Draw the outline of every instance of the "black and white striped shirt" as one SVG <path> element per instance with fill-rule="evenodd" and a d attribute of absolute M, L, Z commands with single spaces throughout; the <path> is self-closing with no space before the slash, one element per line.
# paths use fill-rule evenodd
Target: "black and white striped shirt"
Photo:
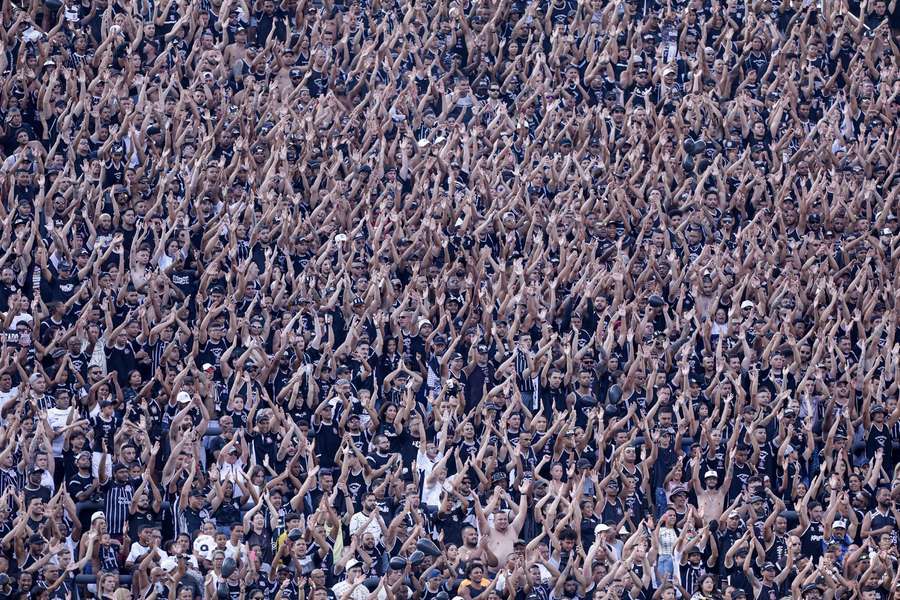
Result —
<path fill-rule="evenodd" d="M 133 498 L 134 491 L 134 487 L 129 481 L 121 485 L 113 480 L 109 480 L 104 486 L 104 493 L 105 515 L 107 522 L 108 532 L 112 535 L 119 535 L 123 533 L 124 525 L 128 518 L 129 514 L 129 507 Z"/>
<path fill-rule="evenodd" d="M 692 596 L 699 588 L 700 581 L 707 572 L 702 563 L 696 567 L 689 563 L 685 565 L 680 566 L 681 583 L 687 593 L 687 597 Z"/>
<path fill-rule="evenodd" d="M 0 497 L 10 488 L 16 491 L 21 490 L 24 484 L 24 476 L 15 468 L 10 470 L 0 469 Z M 16 505 L 15 502 L 14 494 L 8 498 L 8 506 L 10 510 L 14 510 Z"/>
<path fill-rule="evenodd" d="M 43 394 L 35 398 L 36 403 L 38 406 L 39 410 L 46 411 L 50 409 L 55 407 L 55 399 L 51 396 L 47 394 Z"/>
<path fill-rule="evenodd" d="M 534 380 L 531 373 L 527 377 L 523 374 L 528 367 L 528 362 L 527 357 L 518 347 L 515 351 L 515 366 L 516 370 L 518 387 L 521 392 L 535 392 Z"/>
<path fill-rule="evenodd" d="M 161 339 L 158 339 L 154 345 L 150 349 L 151 369 L 154 374 L 159 368 L 162 363 L 164 353 L 169 344 Z"/>

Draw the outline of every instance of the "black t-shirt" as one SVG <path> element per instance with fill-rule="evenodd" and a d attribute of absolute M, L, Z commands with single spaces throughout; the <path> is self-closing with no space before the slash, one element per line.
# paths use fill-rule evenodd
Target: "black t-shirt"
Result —
<path fill-rule="evenodd" d="M 175 286 L 186 296 L 192 296 L 197 290 L 197 285 L 198 279 L 196 271 L 191 269 L 176 269 L 171 272 L 170 278 Z"/>
<path fill-rule="evenodd" d="M 150 508 L 145 511 L 137 511 L 128 517 L 129 532 L 132 537 L 136 536 L 142 526 L 158 526 L 159 524 L 160 514 L 155 512 Z"/>
<path fill-rule="evenodd" d="M 330 467 L 335 465 L 335 456 L 340 446 L 341 438 L 337 423 L 333 422 L 329 423 L 322 422 L 315 430 L 315 437 L 316 449 L 319 456 L 319 465 L 323 467 Z"/>
<path fill-rule="evenodd" d="M 79 281 L 74 275 L 69 275 L 61 276 L 55 267 L 50 263 L 47 267 L 51 274 L 51 279 L 47 280 L 42 278 L 40 287 L 41 295 L 45 302 L 54 301 L 66 302 L 73 294 Z"/>
<path fill-rule="evenodd" d="M 210 518 L 210 514 L 207 508 L 204 507 L 199 510 L 195 510 L 188 506 L 181 511 L 181 516 L 186 527 L 185 532 L 192 532 L 199 531 L 204 521 Z"/>
<path fill-rule="evenodd" d="M 824 529 L 821 522 L 810 522 L 807 528 L 800 537 L 801 541 L 801 552 L 804 557 L 809 557 L 815 560 L 823 555 L 822 542 L 824 534 Z"/>
<path fill-rule="evenodd" d="M 247 439 L 255 453 L 257 463 L 262 465 L 265 456 L 269 456 L 269 464 L 273 466 L 276 464 L 277 450 L 280 440 L 280 436 L 272 431 L 264 433 L 251 431 L 246 434 Z"/>
<path fill-rule="evenodd" d="M 71 477 L 67 474 L 66 479 L 67 483 L 66 484 L 68 492 L 76 502 L 80 502 L 89 500 L 91 496 L 83 497 L 79 497 L 79 494 L 90 488 L 93 483 L 94 479 L 90 473 L 85 475 L 79 473 L 75 473 Z"/>
<path fill-rule="evenodd" d="M 115 434 L 122 425 L 122 418 L 114 415 L 108 420 L 104 419 L 100 414 L 92 418 L 92 427 L 94 434 L 94 442 L 97 448 L 102 448 L 102 441 L 106 440 L 107 449 L 111 451 L 114 447 L 114 438 Z"/>
<path fill-rule="evenodd" d="M 122 349 L 114 345 L 106 347 L 106 354 L 108 370 L 116 372 L 120 385 L 124 386 L 127 382 L 128 374 L 138 367 L 138 362 L 135 356 L 135 351 L 131 342 L 127 342 Z"/>
<path fill-rule="evenodd" d="M 448 512 L 444 513 L 439 510 L 432 516 L 432 523 L 436 530 L 444 533 L 444 543 L 460 546 L 462 543 L 461 531 L 466 524 L 465 520 L 467 513 L 459 502 L 454 502 Z"/>

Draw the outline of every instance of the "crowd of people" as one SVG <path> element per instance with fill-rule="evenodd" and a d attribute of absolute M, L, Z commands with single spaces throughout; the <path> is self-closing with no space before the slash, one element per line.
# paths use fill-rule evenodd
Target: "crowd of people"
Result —
<path fill-rule="evenodd" d="M 0 316 L 0 600 L 781 600 L 900 599 L 900 376 L 900 226 L 900 50 L 897 0 L 4 0 L 0 5 Z"/>

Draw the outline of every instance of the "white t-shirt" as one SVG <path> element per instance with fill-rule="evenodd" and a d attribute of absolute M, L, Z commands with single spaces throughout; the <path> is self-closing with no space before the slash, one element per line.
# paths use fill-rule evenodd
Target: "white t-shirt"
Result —
<path fill-rule="evenodd" d="M 133 542 L 129 553 L 126 559 L 126 562 L 136 563 L 140 561 L 144 556 L 150 552 L 150 548 L 142 546 L 139 542 Z"/>
<path fill-rule="evenodd" d="M 350 594 L 350 598 L 353 600 L 367 600 L 369 595 L 368 589 L 361 585 L 355 587 Z M 344 580 L 332 586 L 332 590 L 337 598 L 341 598 L 345 592 L 352 587 L 348 581 Z"/>
<path fill-rule="evenodd" d="M 351 518 L 349 526 L 350 535 L 352 536 L 362 529 L 366 522 L 370 520 L 368 516 L 362 512 L 356 512 Z M 368 525 L 364 531 L 371 533 L 377 542 L 382 542 L 382 531 L 376 516 Z"/>
<path fill-rule="evenodd" d="M 239 558 L 242 562 L 248 559 L 248 554 L 247 545 L 240 542 L 236 545 L 233 545 L 230 540 L 226 541 L 225 556 L 226 558 L 230 557 L 237 562 Z"/>
<path fill-rule="evenodd" d="M 201 534 L 194 540 L 193 547 L 194 555 L 211 561 L 213 552 L 216 547 L 214 537 L 209 535 Z"/>
<path fill-rule="evenodd" d="M 19 393 L 18 386 L 14 386 L 8 391 L 4 392 L 0 390 L 0 407 L 4 406 L 10 401 L 16 398 Z M 0 423 L 3 423 L 5 426 L 5 419 L 0 419 Z"/>
<path fill-rule="evenodd" d="M 239 459 L 233 463 L 223 462 L 219 469 L 219 477 L 221 482 L 229 481 L 233 483 L 233 497 L 238 498 L 242 496 L 243 492 L 237 482 L 241 482 L 247 485 L 253 485 L 247 478 L 243 470 L 243 461 Z"/>
<path fill-rule="evenodd" d="M 47 420 L 54 432 L 57 432 L 64 428 L 68 423 L 70 416 L 75 408 L 61 409 L 54 407 L 47 410 Z M 54 457 L 61 457 L 62 455 L 65 435 L 56 435 L 51 442 Z"/>

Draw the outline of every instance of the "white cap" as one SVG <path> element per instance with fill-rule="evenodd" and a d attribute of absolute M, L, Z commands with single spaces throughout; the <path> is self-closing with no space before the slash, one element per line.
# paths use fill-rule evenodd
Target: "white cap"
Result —
<path fill-rule="evenodd" d="M 750 308 L 754 308 L 755 304 L 751 301 L 750 300 L 746 300 L 741 303 L 740 308 L 743 309 Z"/>
<path fill-rule="evenodd" d="M 164 571 L 170 572 L 176 569 L 178 565 L 177 559 L 173 557 L 167 556 L 160 561 L 160 566 Z"/>
<path fill-rule="evenodd" d="M 847 524 L 844 520 L 838 520 L 833 523 L 832 527 L 833 529 L 838 528 L 847 529 Z"/>
<path fill-rule="evenodd" d="M 704 475 L 704 479 L 713 478 L 718 478 L 718 473 L 714 470 L 708 470 Z"/>
<path fill-rule="evenodd" d="M 105 516 L 104 512 L 100 511 L 96 511 L 91 515 L 90 522 L 92 523 L 98 519 L 104 519 L 105 521 Z"/>
<path fill-rule="evenodd" d="M 176 399 L 178 403 L 189 403 L 191 400 L 191 395 L 184 391 L 182 391 L 177 394 Z"/>
<path fill-rule="evenodd" d="M 601 524 L 596 525 L 594 530 L 595 534 L 599 534 L 607 531 L 610 529 L 608 525 L 604 523 L 599 523 Z"/>

